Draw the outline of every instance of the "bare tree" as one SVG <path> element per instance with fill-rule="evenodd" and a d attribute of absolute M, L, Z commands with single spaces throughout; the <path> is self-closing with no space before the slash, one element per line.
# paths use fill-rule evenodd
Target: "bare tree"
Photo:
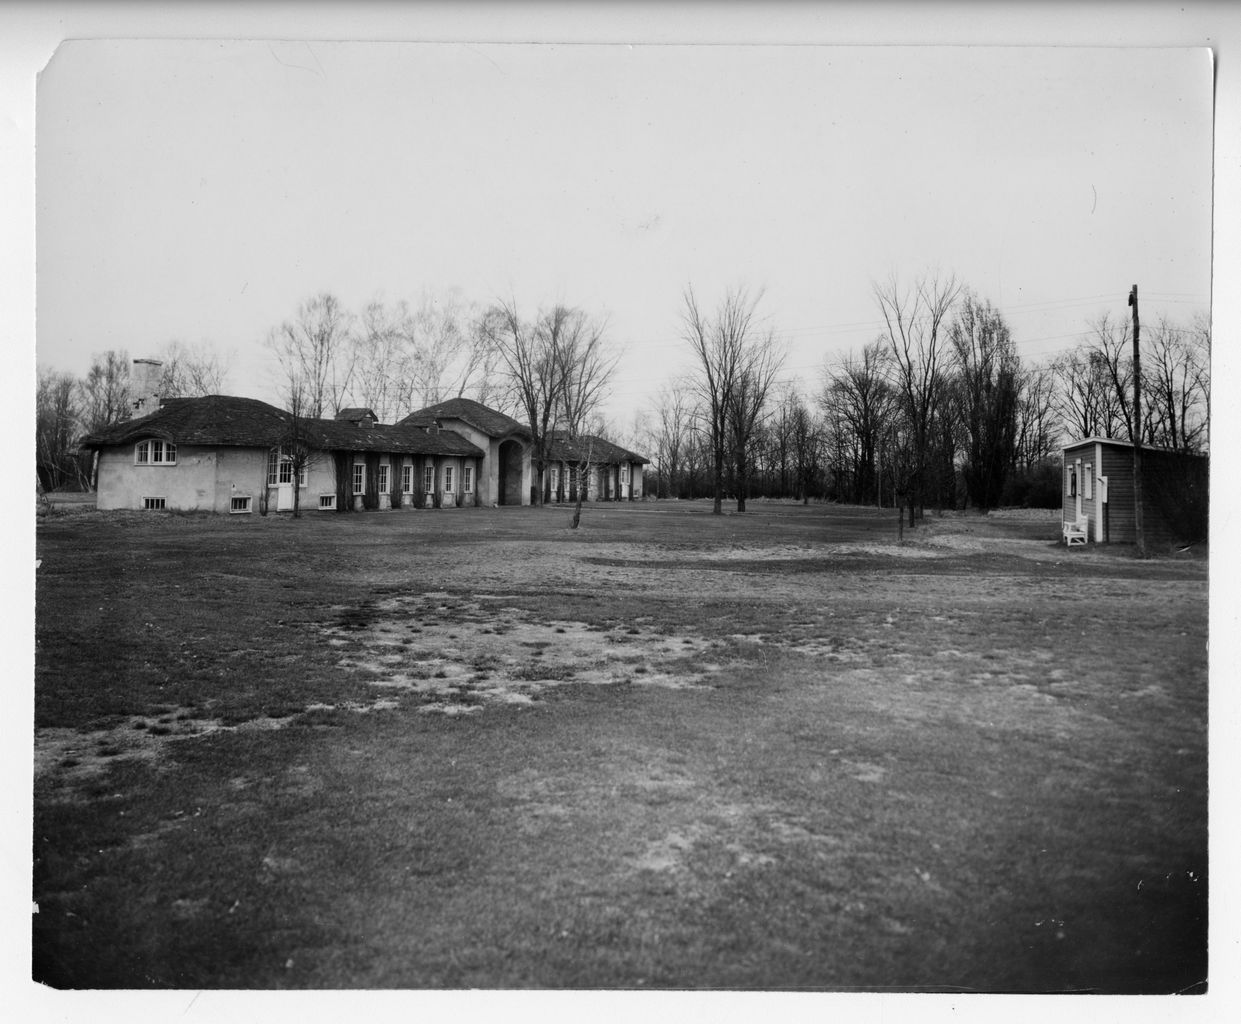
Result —
<path fill-rule="evenodd" d="M 494 372 L 500 359 L 491 335 L 485 328 L 484 318 L 473 304 L 463 301 L 455 291 L 439 297 L 424 295 L 411 319 L 412 335 L 414 342 L 414 388 L 423 404 L 429 405 L 454 397 L 470 397 L 485 404 L 494 399 L 498 390 Z"/>
<path fill-rule="evenodd" d="M 1058 357 L 1050 366 L 1054 381 L 1054 401 L 1066 433 L 1073 437 L 1112 436 L 1109 432 L 1113 420 L 1107 411 L 1113 406 L 1108 397 L 1110 386 L 1107 373 L 1099 359 L 1093 358 L 1085 348 L 1079 347 Z"/>
<path fill-rule="evenodd" d="M 662 387 L 656 399 L 655 414 L 655 425 L 652 438 L 654 450 L 659 467 L 658 486 L 662 486 L 665 498 L 678 496 L 678 481 L 684 455 L 689 442 L 691 410 L 686 388 L 677 384 Z"/>
<path fill-rule="evenodd" d="M 1017 408 L 1017 424 L 1014 459 L 1017 467 L 1027 470 L 1056 455 L 1059 436 L 1054 420 L 1056 397 L 1054 369 L 1049 365 L 1026 367 L 1021 374 Z"/>
<path fill-rule="evenodd" d="M 728 407 L 728 419 L 732 458 L 736 483 L 737 512 L 744 512 L 749 489 L 751 460 L 773 382 L 784 361 L 784 353 L 777 349 L 773 333 L 769 331 L 751 340 L 743 353 L 736 381 Z"/>
<path fill-rule="evenodd" d="M 1090 324 L 1091 336 L 1085 347 L 1085 354 L 1094 374 L 1101 385 L 1099 410 L 1100 426 L 1105 437 L 1120 437 L 1133 440 L 1133 375 L 1131 321 L 1126 317 L 1114 319 L 1107 313 L 1102 313 Z"/>
<path fill-rule="evenodd" d="M 313 418 L 336 414 L 342 408 L 355 368 L 355 349 L 351 332 L 352 317 L 332 294 L 324 292 L 303 303 L 292 320 L 286 321 L 269 333 L 267 345 L 277 357 L 283 381 L 300 381 L 305 402 L 304 415 Z"/>
<path fill-rule="evenodd" d="M 819 456 L 823 437 L 820 423 L 811 415 L 803 402 L 799 399 L 793 407 L 791 415 L 790 440 L 795 475 L 796 495 L 804 505 L 808 504 L 810 495 L 819 466 Z"/>
<path fill-rule="evenodd" d="M 575 445 L 579 460 L 579 481 L 588 473 L 593 456 L 594 437 L 586 428 L 589 418 L 596 415 L 619 358 L 606 350 L 603 339 L 606 323 L 589 319 L 580 314 L 570 319 L 553 350 L 559 365 L 558 375 L 562 378 L 561 397 L 565 433 L 569 441 Z M 579 486 L 571 527 L 576 530 L 580 523 L 584 486 Z"/>
<path fill-rule="evenodd" d="M 39 483 L 45 491 L 59 490 L 78 475 L 78 461 L 75 457 L 74 448 L 77 433 L 78 413 L 75 400 L 76 382 L 71 374 L 40 367 L 37 378 L 36 401 L 36 466 Z"/>
<path fill-rule="evenodd" d="M 156 356 L 162 365 L 159 387 L 160 397 L 198 397 L 221 394 L 225 392 L 230 369 L 230 358 L 221 356 L 208 344 L 189 345 L 175 340 L 166 345 Z"/>
<path fill-rule="evenodd" d="M 713 316 L 704 315 L 691 287 L 685 288 L 681 332 L 693 351 L 697 363 L 691 383 L 700 399 L 713 466 L 713 512 L 721 515 L 726 462 L 738 473 L 738 511 L 744 511 L 744 477 L 748 462 L 748 447 L 783 355 L 776 350 L 773 333 L 759 329 L 756 312 L 762 293 L 751 296 L 743 286 L 728 290 Z"/>
<path fill-rule="evenodd" d="M 360 314 L 355 337 L 356 361 L 350 389 L 350 404 L 373 410 L 381 423 L 393 423 L 412 410 L 414 389 L 413 378 L 415 361 L 408 309 L 403 301 L 391 308 L 377 298 L 366 305 Z"/>
<path fill-rule="evenodd" d="M 483 330 L 498 357 L 517 408 L 532 434 L 532 462 L 536 470 L 534 502 L 542 505 L 551 441 L 557 430 L 572 416 L 579 424 L 592 409 L 611 369 L 599 369 L 608 362 L 601 351 L 603 327 L 580 310 L 560 304 L 539 315 L 532 324 L 520 316 L 514 301 L 494 305 L 483 320 Z M 598 362 L 591 370 L 584 368 L 592 359 Z"/>
<path fill-rule="evenodd" d="M 85 433 L 95 433 L 130 417 L 132 413 L 129 391 L 129 357 L 124 351 L 109 350 L 101 355 L 94 355 L 88 374 L 78 382 L 78 397 L 82 426 Z"/>
<path fill-rule="evenodd" d="M 908 491 L 910 526 L 914 524 L 915 507 L 922 510 L 933 427 L 943 399 L 944 376 L 942 369 L 945 353 L 944 326 L 962 287 L 952 275 L 944 281 L 935 274 L 918 278 L 911 287 L 903 287 L 893 275 L 884 286 L 874 285 L 874 294 L 885 324 L 885 336 L 893 356 L 894 384 L 908 422 L 913 466 Z"/>
<path fill-rule="evenodd" d="M 878 501 L 877 457 L 881 441 L 892 413 L 895 395 L 890 383 L 890 352 L 886 338 L 881 338 L 863 347 L 860 357 L 850 353 L 827 369 L 819 404 L 824 412 L 840 418 L 844 429 L 838 429 L 842 456 L 847 451 L 850 464 L 850 492 L 853 503 L 862 504 Z"/>
<path fill-rule="evenodd" d="M 998 506 L 1013 461 L 1016 441 L 1020 362 L 1008 327 L 999 311 L 966 289 L 949 332 L 954 357 L 955 393 L 965 444 L 963 471 L 968 497 L 977 508 L 989 509 Z"/>
<path fill-rule="evenodd" d="M 1142 372 L 1144 441 L 1149 444 L 1176 450 L 1197 451 L 1205 447 L 1208 427 L 1210 322 L 1200 315 L 1189 329 L 1181 329 L 1162 317 L 1143 332 Z"/>

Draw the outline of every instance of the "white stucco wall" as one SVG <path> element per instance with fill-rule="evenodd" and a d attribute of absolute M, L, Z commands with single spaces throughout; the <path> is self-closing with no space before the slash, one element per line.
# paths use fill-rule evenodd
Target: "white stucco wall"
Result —
<path fill-rule="evenodd" d="M 252 493 L 257 511 L 258 496 L 266 476 L 266 452 L 256 449 L 218 448 L 178 445 L 176 464 L 138 465 L 135 461 L 135 444 L 103 450 L 99 455 L 97 505 L 100 510 L 123 509 L 142 509 L 146 497 L 163 497 L 168 509 L 228 512 L 234 493 Z"/>

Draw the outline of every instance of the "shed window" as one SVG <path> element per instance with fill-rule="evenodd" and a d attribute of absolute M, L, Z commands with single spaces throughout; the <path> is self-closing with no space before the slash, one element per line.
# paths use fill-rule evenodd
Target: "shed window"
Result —
<path fill-rule="evenodd" d="M 1076 467 L 1071 465 L 1066 468 L 1066 496 L 1075 498 L 1077 494 L 1077 476 Z"/>
<path fill-rule="evenodd" d="M 1083 497 L 1087 500 L 1091 500 L 1093 496 L 1093 476 L 1091 464 L 1085 464 L 1083 474 Z"/>

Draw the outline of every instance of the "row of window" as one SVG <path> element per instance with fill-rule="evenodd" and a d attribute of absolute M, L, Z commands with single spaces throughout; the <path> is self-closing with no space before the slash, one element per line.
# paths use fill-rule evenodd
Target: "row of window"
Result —
<path fill-rule="evenodd" d="M 138 441 L 135 451 L 135 462 L 139 465 L 176 465 L 176 444 L 157 440 Z M 292 485 L 294 473 L 294 459 L 273 448 L 268 455 L 267 486 Z M 363 494 L 365 489 L 365 465 L 355 464 L 353 468 L 353 494 Z M 379 492 L 388 492 L 390 483 L 390 466 L 381 463 L 377 482 Z M 461 481 L 464 494 L 472 493 L 474 481 L 473 467 L 467 466 L 463 468 Z M 413 467 L 405 464 L 402 468 L 402 493 L 412 493 Z M 443 490 L 451 493 L 454 486 L 454 466 L 444 466 Z M 424 466 L 423 489 L 429 493 L 434 487 L 434 466 Z M 308 467 L 303 463 L 297 474 L 300 488 L 308 485 Z M 155 501 L 164 499 L 151 498 L 146 500 Z"/>
<path fill-rule="evenodd" d="M 352 494 L 359 495 L 365 492 L 365 464 L 354 463 L 353 467 Z M 382 463 L 378 468 L 377 490 L 382 494 L 390 490 L 390 466 Z M 467 494 L 473 493 L 474 485 L 474 467 L 468 465 L 462 469 L 462 491 Z M 401 489 L 402 493 L 409 494 L 413 492 L 413 466 L 402 466 Z M 443 466 L 443 489 L 446 493 L 453 491 L 455 478 L 453 465 Z M 434 491 L 434 466 L 424 466 L 423 483 L 423 490 L 428 493 Z"/>

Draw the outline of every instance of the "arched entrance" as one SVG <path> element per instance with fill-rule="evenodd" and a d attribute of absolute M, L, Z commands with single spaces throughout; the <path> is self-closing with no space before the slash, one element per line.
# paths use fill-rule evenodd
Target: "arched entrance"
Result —
<path fill-rule="evenodd" d="M 499 445 L 498 456 L 498 504 L 503 505 L 522 505 L 522 479 L 523 447 L 517 440 L 506 440 Z"/>

